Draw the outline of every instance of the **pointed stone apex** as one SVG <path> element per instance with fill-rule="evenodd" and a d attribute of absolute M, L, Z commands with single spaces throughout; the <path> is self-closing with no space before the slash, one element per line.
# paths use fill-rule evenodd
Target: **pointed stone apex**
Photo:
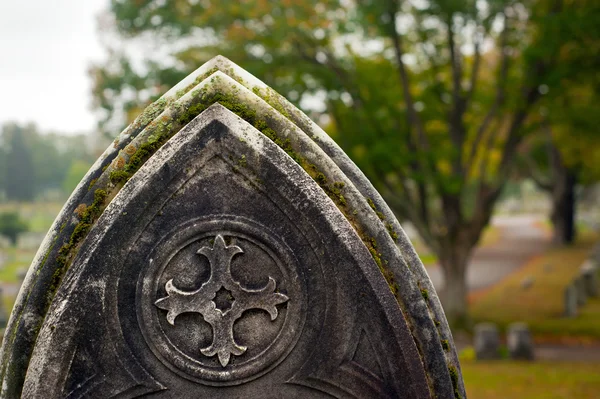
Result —
<path fill-rule="evenodd" d="M 217 56 L 200 67 L 149 107 L 111 145 L 83 179 L 56 220 L 31 267 L 31 277 L 23 287 L 7 329 L 2 352 L 3 397 L 111 396 L 137 385 L 164 390 L 159 381 L 170 381 L 164 397 L 214 396 L 216 392 L 256 397 L 265 394 L 261 387 L 270 386 L 275 396 L 284 392 L 298 396 L 308 388 L 330 396 L 433 398 L 465 395 L 452 338 L 434 288 L 397 220 L 371 184 L 340 148 L 308 117 L 272 89 L 225 57 Z M 75 352 L 90 353 L 89 360 L 107 373 L 96 373 L 83 362 L 71 363 Z M 218 292 L 230 294 L 231 309 L 221 311 L 213 300 Z M 91 215 L 85 226 L 72 217 L 74 210 L 84 205 Z M 392 359 L 374 363 L 364 359 L 365 346 L 378 359 Z M 354 331 L 368 325 L 368 342 Z M 235 245 L 227 245 L 224 237 L 231 237 Z M 370 372 L 357 374 L 356 366 Z M 429 293 L 425 302 L 421 289 Z"/>

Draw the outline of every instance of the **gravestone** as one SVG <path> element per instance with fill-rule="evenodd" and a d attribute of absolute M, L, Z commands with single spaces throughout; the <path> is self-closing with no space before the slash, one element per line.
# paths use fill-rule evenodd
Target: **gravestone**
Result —
<path fill-rule="evenodd" d="M 533 360 L 534 356 L 533 343 L 528 326 L 524 323 L 513 323 L 509 325 L 507 335 L 507 344 L 509 355 L 512 359 L 521 360 Z"/>
<path fill-rule="evenodd" d="M 565 317 L 570 317 L 568 318 L 576 317 L 578 313 L 578 290 L 574 282 L 573 282 L 566 287 L 565 286 L 564 295 L 564 313 Z"/>
<path fill-rule="evenodd" d="M 491 360 L 500 358 L 500 343 L 498 330 L 496 325 L 492 323 L 480 323 L 475 326 L 474 333 L 474 347 L 477 360 Z"/>
<path fill-rule="evenodd" d="M 593 298 L 598 297 L 599 293 L 598 268 L 597 263 L 593 261 L 588 259 L 581 267 L 581 276 L 585 290 L 586 295 Z"/>
<path fill-rule="evenodd" d="M 584 278 L 580 273 L 579 275 L 575 277 L 573 281 L 573 285 L 576 289 L 577 297 L 577 305 L 581 307 L 582 306 L 586 304 L 588 298 L 586 284 Z"/>
<path fill-rule="evenodd" d="M 83 179 L 55 221 L 30 268 L 14 308 L 2 348 L 2 397 L 53 398 L 131 398 L 145 395 L 158 398 L 230 397 L 238 398 L 373 397 L 440 398 L 466 397 L 455 347 L 435 290 L 406 235 L 379 194 L 339 147 L 307 117 L 263 83 L 224 57 L 216 57 L 185 79 L 142 113 L 112 144 Z"/>

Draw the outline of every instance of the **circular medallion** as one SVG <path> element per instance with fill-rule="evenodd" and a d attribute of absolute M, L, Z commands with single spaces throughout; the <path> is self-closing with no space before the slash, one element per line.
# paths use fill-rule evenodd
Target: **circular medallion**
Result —
<path fill-rule="evenodd" d="M 137 286 L 136 304 L 142 333 L 153 352 L 168 368 L 188 379 L 208 385 L 232 385 L 242 383 L 261 376 L 283 360 L 296 343 L 304 322 L 305 297 L 300 279 L 298 263 L 292 252 L 283 241 L 255 222 L 238 217 L 218 215 L 209 219 L 205 218 L 190 222 L 165 236 L 148 256 L 145 272 L 141 274 Z"/>

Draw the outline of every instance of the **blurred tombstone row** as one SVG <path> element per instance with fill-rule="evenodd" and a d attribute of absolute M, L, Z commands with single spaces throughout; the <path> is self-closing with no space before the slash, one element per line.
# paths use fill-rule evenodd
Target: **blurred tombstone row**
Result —
<path fill-rule="evenodd" d="M 599 263 L 600 253 L 600 248 L 597 246 L 593 251 L 591 256 L 581 265 L 580 270 L 578 274 L 565 289 L 564 294 L 564 313 L 565 317 L 576 317 L 578 313 L 578 308 L 585 305 L 588 299 L 598 297 L 600 289 L 599 284 L 599 279 L 598 275 L 600 271 Z"/>
<path fill-rule="evenodd" d="M 476 360 L 496 360 L 502 358 L 501 344 L 499 331 L 496 325 L 492 323 L 481 323 L 475 326 L 475 332 L 474 343 Z M 534 356 L 533 343 L 528 326 L 524 323 L 511 323 L 507 330 L 506 342 L 509 358 L 517 360 L 533 360 Z"/>

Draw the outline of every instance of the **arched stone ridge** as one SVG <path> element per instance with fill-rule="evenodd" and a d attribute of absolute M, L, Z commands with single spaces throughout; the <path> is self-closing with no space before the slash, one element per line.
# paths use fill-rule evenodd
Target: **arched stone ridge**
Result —
<path fill-rule="evenodd" d="M 153 393 L 157 397 L 240 396 L 241 389 L 249 390 L 249 397 L 264 397 L 267 388 L 277 397 L 401 397 L 422 398 L 435 396 L 429 390 L 422 362 L 402 314 L 371 256 L 345 217 L 320 188 L 290 157 L 246 122 L 216 103 L 202 113 L 157 151 L 120 190 L 93 227 L 65 276 L 38 337 L 22 393 L 27 398 L 62 397 L 67 376 L 61 374 L 68 367 L 72 351 L 98 349 L 97 358 L 116 366 L 108 368 L 101 363 L 86 381 L 85 397 L 108 397 L 124 392 Z M 279 366 L 259 378 L 215 386 L 199 377 L 174 374 L 146 349 L 139 334 L 128 327 L 140 321 L 127 303 L 119 303 L 117 298 L 129 298 L 148 277 L 136 254 L 151 255 L 158 226 L 180 226 L 180 220 L 195 221 L 191 226 L 202 231 L 213 231 L 203 227 L 206 223 L 218 229 L 235 230 L 238 223 L 247 224 L 244 218 L 233 217 L 203 222 L 207 216 L 224 209 L 236 213 L 247 206 L 245 198 L 224 193 L 222 199 L 229 199 L 231 203 L 201 200 L 204 187 L 219 183 L 225 175 L 230 179 L 222 187 L 253 187 L 268 197 L 268 201 L 259 202 L 259 195 L 251 201 L 261 211 L 278 217 L 266 227 L 280 230 L 269 233 L 269 237 L 281 237 L 294 254 L 310 245 L 312 256 L 298 260 L 303 266 L 294 280 L 307 290 L 307 326 L 295 328 L 301 336 Z M 370 346 L 379 364 L 374 372 L 361 368 L 369 365 L 354 362 L 363 330 L 368 325 Z M 302 301 L 300 291 L 288 286 L 284 291 L 291 303 Z M 191 198 L 196 199 L 196 214 L 177 215 Z M 142 232 L 131 234 L 124 227 L 135 224 L 146 225 Z M 91 308 L 78 307 L 78 301 L 89 296 Z M 236 173 L 224 173 L 220 165 L 227 165 Z M 82 326 L 91 316 L 96 321 L 95 325 Z M 247 248 L 243 241 L 230 244 Z M 272 280 L 285 281 L 285 277 L 277 276 Z M 287 218 L 288 227 L 280 225 Z"/>
<path fill-rule="evenodd" d="M 396 242 L 409 269 L 415 276 L 421 288 L 428 292 L 428 303 L 432 317 L 436 323 L 440 339 L 451 343 L 447 355 L 447 367 L 455 369 L 458 376 L 456 380 L 458 391 L 462 397 L 466 396 L 456 349 L 453 343 L 453 338 L 437 293 L 419 257 L 402 227 L 385 201 L 364 174 L 336 143 L 315 123 L 305 114 L 286 99 L 263 82 L 224 56 L 216 56 L 189 76 L 189 80 L 193 76 L 201 76 L 207 69 L 216 68 L 239 82 L 258 95 L 296 124 L 306 135 L 315 141 L 338 166 L 364 197 L 372 200 L 375 208 L 382 213 L 386 221 L 397 234 Z M 393 273 L 401 275 L 403 272 L 392 267 Z"/>
<path fill-rule="evenodd" d="M 236 104 L 242 104 L 253 110 L 259 119 L 269 120 L 274 129 L 290 140 L 291 149 L 305 158 L 305 164 L 316 166 L 312 176 L 322 175 L 329 183 L 324 185 L 341 193 L 335 194 L 331 192 L 339 207 L 343 209 L 365 243 L 379 260 L 379 265 L 383 272 L 394 273 L 389 280 L 402 308 L 407 316 L 415 339 L 424 358 L 431 383 L 436 387 L 436 391 L 451 390 L 451 375 L 444 358 L 445 354 L 441 339 L 436 339 L 437 331 L 435 323 L 436 318 L 429 315 L 426 302 L 421 293 L 421 288 L 408 269 L 401 254 L 387 232 L 386 227 L 366 200 L 354 187 L 352 183 L 317 145 L 293 123 L 255 94 L 219 70 L 189 90 L 156 118 L 159 123 L 152 123 L 128 144 L 138 149 L 154 135 L 160 126 L 180 117 L 181 113 L 199 103 L 199 98 L 205 98 L 208 104 L 213 96 L 220 95 L 228 102 L 235 100 Z M 130 156 L 122 152 L 119 156 L 126 165 L 130 160 Z M 103 178 L 108 180 L 108 175 L 116 169 L 113 163 L 107 170 Z M 343 206 L 338 200 L 343 197 Z M 340 184 L 342 188 L 331 187 Z"/>
<path fill-rule="evenodd" d="M 67 203 L 51 229 L 30 270 L 25 286 L 20 295 L 7 330 L 9 337 L 2 345 L 2 369 L 5 392 L 19 385 L 27 367 L 28 356 L 16 356 L 15 347 L 24 352 L 32 349 L 49 302 L 41 306 L 39 298 L 52 298 L 68 265 L 57 265 L 55 261 L 60 249 L 72 239 L 82 221 L 72 215 L 83 203 L 91 209 L 96 202 L 93 197 L 100 190 L 108 192 L 106 198 L 98 203 L 99 213 L 137 169 L 133 167 L 123 181 L 115 179 L 132 161 L 137 155 L 136 151 L 154 143 L 151 153 L 214 101 L 225 103 L 230 107 L 243 106 L 235 111 L 255 123 L 262 122 L 275 133 L 280 146 L 289 138 L 286 151 L 293 157 L 299 153 L 311 165 L 319 167 L 311 173 L 314 180 L 320 172 L 331 183 L 343 183 L 344 188 L 322 186 L 340 208 L 341 194 L 348 207 L 357 213 L 348 218 L 367 246 L 371 239 L 376 240 L 380 257 L 392 259 L 386 267 L 399 284 L 399 302 L 409 322 L 413 336 L 423 357 L 430 384 L 439 397 L 452 397 L 454 388 L 464 397 L 464 389 L 453 343 L 437 298 L 428 278 L 424 281 L 415 270 L 413 262 L 417 261 L 423 275 L 427 276 L 411 245 L 388 208 L 362 174 L 332 140 L 297 109 L 257 79 L 223 57 L 215 57 L 171 90 L 151 106 L 124 131 L 87 174 Z M 399 235 L 399 253 L 384 225 L 362 196 L 371 198 L 376 208 L 384 214 L 389 227 Z M 443 338 L 450 343 L 450 351 L 444 354 L 441 342 Z M 429 290 L 428 300 L 423 300 L 419 289 Z M 68 261 L 78 253 L 75 245 Z M 442 338 L 435 339 L 436 329 Z M 325 153 L 334 155 L 331 161 Z M 11 369 L 11 375 L 7 376 L 6 369 Z M 403 259 L 412 266 L 409 270 Z M 100 216 L 94 215 L 92 223 Z M 453 381 L 456 388 L 447 382 Z"/>

